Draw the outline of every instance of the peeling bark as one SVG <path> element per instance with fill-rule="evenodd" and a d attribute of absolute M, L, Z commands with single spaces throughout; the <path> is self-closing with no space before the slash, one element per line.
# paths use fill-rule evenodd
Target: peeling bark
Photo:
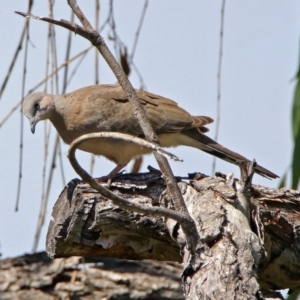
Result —
<path fill-rule="evenodd" d="M 185 251 L 185 239 L 181 228 L 175 221 L 158 217 L 151 217 L 122 210 L 86 184 L 78 181 L 72 181 L 61 194 L 53 210 L 53 219 L 49 227 L 47 242 L 47 252 L 52 257 L 67 257 L 71 255 L 115 257 L 126 259 L 150 259 L 164 261 L 183 262 L 183 283 L 186 299 L 238 299 L 263 299 L 264 295 L 269 294 L 274 290 L 300 287 L 299 247 L 300 197 L 299 192 L 285 189 L 276 190 L 252 185 L 246 193 L 242 192 L 241 183 L 231 176 L 211 178 L 199 175 L 188 183 L 182 181 L 178 183 L 191 216 L 195 221 L 203 243 L 191 263 Z M 162 180 L 157 173 L 136 174 L 121 175 L 110 189 L 126 198 L 144 205 L 163 206 L 169 208 L 173 207 Z"/>
<path fill-rule="evenodd" d="M 0 261 L 0 300 L 14 300 L 18 299 L 31 300 L 57 300 L 80 299 L 84 300 L 105 299 L 141 299 L 145 300 L 149 299 L 160 299 L 165 300 L 169 299 L 180 300 L 184 299 L 180 281 L 181 265 L 174 263 L 160 263 L 152 261 L 137 262 L 103 258 L 88 258 L 72 257 L 65 259 L 50 259 L 45 252 L 27 255 L 12 259 L 7 259 Z"/>

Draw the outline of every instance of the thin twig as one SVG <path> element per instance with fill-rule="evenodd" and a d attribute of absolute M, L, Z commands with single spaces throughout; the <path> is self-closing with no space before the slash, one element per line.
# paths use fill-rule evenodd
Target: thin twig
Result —
<path fill-rule="evenodd" d="M 146 85 L 145 84 L 142 76 L 140 72 L 135 64 L 133 59 L 134 59 L 135 52 L 142 27 L 145 17 L 148 6 L 148 0 L 145 0 L 144 6 L 143 9 L 138 27 L 136 31 L 135 38 L 132 50 L 130 57 L 130 61 L 129 62 L 131 66 L 132 66 L 136 73 L 139 78 L 140 84 L 140 89 L 146 89 Z"/>
<path fill-rule="evenodd" d="M 29 20 L 26 20 L 23 28 L 19 42 L 11 63 L 8 70 L 7 74 L 2 84 L 0 91 L 0 99 L 1 99 L 7 83 L 9 79 L 15 64 L 17 60 L 19 54 L 22 48 L 23 41 L 29 25 Z M 29 0 L 28 8 L 27 12 L 30 13 L 32 8 L 33 2 L 33 0 Z"/>
<path fill-rule="evenodd" d="M 99 84 L 99 54 L 96 48 L 95 51 L 95 83 L 96 85 Z M 97 28 L 99 27 L 100 9 L 100 4 L 99 0 L 95 0 L 95 28 Z"/>
<path fill-rule="evenodd" d="M 10 117 L 20 106 L 22 103 L 23 99 L 21 100 L 13 107 L 12 108 L 9 112 L 2 120 L 0 123 L 0 129 Z"/>
<path fill-rule="evenodd" d="M 18 180 L 17 193 L 15 211 L 18 211 L 19 207 L 20 193 L 21 192 L 22 178 L 23 157 L 23 148 L 24 128 L 24 116 L 22 112 L 22 109 L 20 109 L 20 143 L 19 164 L 19 169 Z M 25 90 L 26 79 L 27 67 L 28 49 L 29 33 L 29 22 L 28 24 L 26 34 L 25 46 L 24 59 L 23 71 L 22 82 L 22 94 L 21 98 L 23 99 L 24 98 Z"/>
<path fill-rule="evenodd" d="M 46 183 L 46 178 L 47 162 L 49 145 L 51 128 L 50 124 L 49 123 L 51 122 L 44 122 L 44 161 L 42 173 L 42 193 L 41 200 L 42 198 L 42 203 L 45 201 L 46 193 L 45 187 Z M 48 126 L 48 131 L 47 129 Z"/>
<path fill-rule="evenodd" d="M 134 62 L 133 60 L 129 63 L 131 63 L 131 65 L 134 69 L 140 81 L 140 89 L 144 89 L 143 90 L 147 89 L 147 87 L 141 74 Z"/>
<path fill-rule="evenodd" d="M 215 141 L 219 140 L 218 139 L 220 123 L 221 105 L 221 76 L 222 66 L 223 50 L 223 46 L 224 26 L 225 8 L 225 4 L 226 0 L 223 0 L 222 3 L 221 14 L 220 31 L 219 52 L 218 70 L 217 73 L 217 107 L 216 120 L 215 125 L 216 123 Z M 214 175 L 216 167 L 216 157 L 213 158 L 212 170 L 212 174 Z"/>
<path fill-rule="evenodd" d="M 68 80 L 67 81 L 69 66 L 69 64 L 67 64 L 64 69 L 63 84 L 62 92 L 63 94 L 66 93 Z M 70 58 L 71 44 L 72 38 L 72 34 L 73 33 L 69 32 L 68 37 L 67 46 L 66 50 L 65 61 L 68 61 Z M 71 22 L 75 21 L 74 20 L 74 14 L 72 10 L 71 15 Z"/>
<path fill-rule="evenodd" d="M 116 56 L 119 55 L 120 51 L 120 45 L 122 48 L 123 44 L 124 43 L 120 42 L 120 39 L 116 31 L 116 23 L 114 18 L 113 1 L 114 0 L 110 0 L 109 9 L 110 12 L 109 17 L 110 15 L 109 23 L 111 31 L 113 35 L 113 37 L 110 36 L 110 39 L 114 41 L 114 44 L 113 44 L 115 51 Z"/>
<path fill-rule="evenodd" d="M 95 85 L 98 85 L 99 83 L 99 54 L 97 49 L 95 49 Z M 100 20 L 100 4 L 99 0 L 95 0 L 95 28 L 98 28 L 99 26 Z M 93 154 L 91 154 L 90 169 L 90 174 L 92 175 L 94 170 L 95 164 L 95 155 Z"/>
<path fill-rule="evenodd" d="M 101 26 L 99 30 L 99 32 L 102 32 L 106 26 L 110 21 L 111 17 L 112 12 L 113 14 L 112 7 L 110 4 L 110 9 L 109 9 L 107 17 L 104 22 Z"/>
<path fill-rule="evenodd" d="M 90 174 L 93 175 L 95 164 L 95 155 L 93 154 L 91 154 L 90 159 L 91 157 L 90 166 Z"/>
<path fill-rule="evenodd" d="M 132 66 L 136 73 L 139 78 L 140 84 L 140 88 L 142 89 L 146 89 L 146 85 L 145 84 L 142 76 L 138 69 L 133 60 L 138 41 L 141 30 L 145 16 L 148 5 L 148 0 L 145 0 L 144 6 L 141 15 L 139 23 L 136 31 L 135 38 L 131 55 L 127 57 L 128 63 L 131 67 Z M 116 30 L 116 23 L 114 18 L 113 7 L 113 0 L 110 1 L 110 6 L 108 18 L 107 22 L 109 23 L 113 36 L 111 39 L 114 41 L 114 47 L 116 55 L 117 56 L 119 56 L 127 47 L 118 34 Z M 122 51 L 119 50 L 122 49 Z"/>
<path fill-rule="evenodd" d="M 54 72 L 57 68 L 57 56 L 56 35 L 55 28 L 52 24 L 49 29 L 50 34 L 51 33 L 52 56 L 53 68 Z M 61 148 L 61 141 L 59 140 L 57 145 L 58 149 L 58 153 L 59 163 L 61 173 L 62 185 L 65 186 L 66 182 L 64 172 L 62 155 Z M 56 73 L 54 77 L 55 78 L 55 82 L 56 94 L 60 93 L 59 92 L 59 76 L 58 78 L 59 73 Z M 50 17 L 53 18 L 53 4 L 52 0 L 49 0 L 49 3 Z M 67 48 L 66 60 L 69 58 L 70 54 L 70 48 Z M 71 42 L 71 33 L 69 36 L 69 45 Z M 62 93 L 65 93 L 65 90 L 63 89 Z M 67 64 L 65 68 L 69 68 Z M 64 84 L 66 85 L 65 81 Z"/>
<path fill-rule="evenodd" d="M 41 231 L 44 224 L 47 207 L 50 193 L 50 189 L 52 184 L 53 172 L 56 167 L 56 163 L 55 165 L 57 154 L 59 140 L 60 138 L 58 134 L 56 134 L 56 139 L 52 156 L 51 171 L 50 169 L 47 187 L 45 195 L 44 201 L 41 202 L 41 206 L 38 220 L 38 224 L 34 240 L 33 249 L 32 247 L 32 252 L 36 252 Z"/>
<path fill-rule="evenodd" d="M 42 85 L 47 82 L 47 80 L 51 78 L 62 69 L 63 69 L 65 65 L 69 64 L 75 60 L 83 55 L 85 55 L 89 50 L 93 48 L 93 46 L 89 46 L 89 47 L 80 52 L 74 56 L 68 61 L 66 61 L 57 68 L 57 69 L 47 76 L 33 87 L 30 89 L 26 95 L 27 96 L 33 92 Z M 0 129 L 4 124 L 10 117 L 19 107 L 22 103 L 23 99 L 16 104 L 2 120 L 0 123 Z"/>
<path fill-rule="evenodd" d="M 70 59 L 61 64 L 61 65 L 50 74 L 38 83 L 32 88 L 28 91 L 28 94 L 30 94 L 36 90 L 38 88 L 44 83 L 48 80 L 54 76 L 62 69 L 67 65 L 79 58 L 87 54 L 87 52 L 93 48 L 93 46 L 90 46 L 75 55 Z"/>
<path fill-rule="evenodd" d="M 59 149 L 58 150 L 60 167 L 63 184 L 64 187 L 66 183 L 64 172 L 62 155 L 61 146 L 61 142 L 59 141 L 58 145 Z M 65 94 L 67 89 L 68 84 L 67 81 L 69 66 L 69 64 L 67 64 L 64 69 L 63 83 L 62 94 Z M 65 61 L 67 61 L 70 59 L 71 45 L 72 38 L 72 34 L 73 33 L 69 32 L 66 50 Z M 72 10 L 71 14 L 71 18 L 70 19 L 72 23 L 74 20 L 74 14 Z"/>
<path fill-rule="evenodd" d="M 78 70 L 81 64 L 87 56 L 88 52 L 85 52 L 80 58 L 77 63 L 74 67 L 68 78 L 67 85 L 69 85 L 72 79 Z"/>
<path fill-rule="evenodd" d="M 49 24 L 49 36 L 50 44 L 51 48 L 52 68 L 53 71 L 57 69 L 57 51 L 56 42 L 55 27 L 51 24 Z M 59 86 L 58 73 L 56 73 L 54 77 L 55 83 L 55 91 L 54 93 L 54 88 L 50 91 L 53 93 L 58 94 L 59 92 Z M 52 0 L 48 0 L 49 2 L 49 15 L 53 20 L 53 5 Z"/>
<path fill-rule="evenodd" d="M 47 128 L 48 122 L 44 122 L 44 156 L 42 174 L 42 189 L 41 202 L 42 204 L 45 200 L 46 194 L 45 190 L 46 182 L 47 159 L 48 157 L 48 150 L 50 138 L 51 126 L 49 126 L 49 129 L 47 133 Z M 49 37 L 48 37 L 47 41 L 46 60 L 45 76 L 46 78 L 49 71 L 50 59 L 50 45 Z M 44 92 L 47 92 L 48 81 L 45 81 L 44 88 Z M 48 34 L 49 35 L 49 31 Z"/>
<path fill-rule="evenodd" d="M 66 184 L 66 181 L 64 171 L 63 160 L 61 146 L 61 140 L 59 140 L 58 145 L 58 152 L 59 164 L 61 173 L 62 185 L 63 186 L 67 185 Z"/>
<path fill-rule="evenodd" d="M 50 190 L 54 169 L 53 167 L 49 170 L 48 185 L 49 189 L 44 193 L 45 197 L 41 201 L 41 210 L 40 210 L 38 222 L 32 251 L 36 253 L 40 237 L 41 231 L 45 221 L 48 200 L 49 198 Z M 51 59 L 52 65 L 52 69 L 54 72 L 57 68 L 57 53 L 56 40 L 55 29 L 53 25 L 49 23 L 48 32 L 48 40 L 50 47 Z M 62 176 L 63 186 L 65 186 L 65 181 L 63 169 L 63 165 L 61 151 L 60 142 L 58 138 L 56 144 L 57 149 L 54 150 L 55 155 L 57 152 L 58 154 L 60 164 L 61 176 Z M 51 84 L 51 92 L 58 94 L 59 92 L 59 82 L 58 73 L 56 73 L 54 77 L 51 77 Z M 53 4 L 52 0 L 48 0 L 49 8 L 49 16 L 53 19 Z"/>
<path fill-rule="evenodd" d="M 148 0 L 145 0 L 145 1 L 142 12 L 138 26 L 138 27 L 135 34 L 135 39 L 133 44 L 132 51 L 130 57 L 132 61 L 133 59 L 137 45 L 139 37 L 143 23 L 146 13 L 148 5 Z"/>

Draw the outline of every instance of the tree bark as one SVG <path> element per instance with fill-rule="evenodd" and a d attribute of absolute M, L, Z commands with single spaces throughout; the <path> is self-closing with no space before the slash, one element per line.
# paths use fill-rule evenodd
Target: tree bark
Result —
<path fill-rule="evenodd" d="M 114 257 L 133 260 L 150 259 L 164 261 L 183 262 L 183 270 L 182 281 L 186 299 L 248 299 L 260 299 L 278 289 L 295 288 L 300 286 L 299 238 L 300 208 L 300 192 L 283 189 L 277 190 L 252 185 L 245 194 L 241 188 L 240 182 L 231 176 L 225 177 L 220 175 L 215 178 L 192 174 L 190 184 L 179 180 L 178 184 L 190 213 L 196 224 L 204 246 L 198 250 L 196 257 L 190 264 L 185 251 L 185 238 L 179 225 L 175 221 L 158 217 L 151 217 L 136 213 L 124 211 L 83 182 L 76 180 L 70 182 L 60 196 L 53 210 L 53 220 L 50 224 L 47 239 L 47 253 L 54 258 L 71 256 L 69 255 Z M 111 186 L 112 191 L 123 197 L 144 205 L 159 206 L 173 209 L 171 200 L 166 192 L 164 183 L 159 173 L 151 172 L 144 174 L 129 174 L 120 176 Z"/>
<path fill-rule="evenodd" d="M 178 300 L 184 299 L 180 281 L 181 266 L 176 263 L 163 263 L 152 261 L 137 262 L 104 258 L 86 258 L 74 257 L 51 260 L 44 251 L 36 254 L 26 255 L 12 259 L 7 259 L 0 261 L 0 300 L 14 300 L 18 299 L 31 300 L 67 300 L 71 299 L 92 300 L 96 299 L 121 300 L 133 299 L 150 300 L 158 299 L 165 300 L 171 299 Z"/>

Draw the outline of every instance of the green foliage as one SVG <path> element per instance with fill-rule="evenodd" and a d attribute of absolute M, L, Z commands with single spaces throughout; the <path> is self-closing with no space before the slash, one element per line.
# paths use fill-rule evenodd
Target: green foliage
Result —
<path fill-rule="evenodd" d="M 293 132 L 294 144 L 294 148 L 292 160 L 292 187 L 293 189 L 297 189 L 299 181 L 300 175 L 300 64 L 298 70 L 296 77 L 297 82 L 294 97 L 292 112 L 292 124 Z"/>
<path fill-rule="evenodd" d="M 287 175 L 288 172 L 287 171 L 284 173 L 285 174 L 281 176 L 281 181 L 280 179 L 279 187 L 277 188 L 281 188 L 286 187 Z"/>
<path fill-rule="evenodd" d="M 288 296 L 287 294 L 287 298 L 285 299 L 290 300 L 295 300 L 299 299 L 298 297 L 300 294 L 300 289 L 295 289 L 297 290 L 290 290 Z"/>
<path fill-rule="evenodd" d="M 292 166 L 292 187 L 293 189 L 297 189 L 299 181 L 300 175 L 300 131 L 298 131 L 297 135 L 294 142 L 294 148 Z"/>

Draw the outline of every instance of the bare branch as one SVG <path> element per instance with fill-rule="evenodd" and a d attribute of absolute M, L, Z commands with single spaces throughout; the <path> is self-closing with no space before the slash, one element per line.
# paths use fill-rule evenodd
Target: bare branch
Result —
<path fill-rule="evenodd" d="M 25 24 L 24 25 L 23 30 L 21 34 L 20 40 L 11 63 L 8 70 L 7 74 L 1 86 L 0 93 L 0 99 L 1 99 L 7 83 L 9 79 L 14 66 L 20 51 L 21 51 L 22 47 L 22 44 L 28 29 L 29 24 L 29 20 L 26 20 Z M 29 1 L 28 8 L 28 12 L 29 14 L 32 8 L 33 2 L 33 1 Z"/>
<path fill-rule="evenodd" d="M 222 68 L 223 48 L 223 44 L 224 26 L 225 8 L 225 4 L 226 0 L 222 0 L 221 17 L 220 31 L 219 52 L 219 59 L 218 63 L 217 80 L 217 104 L 216 123 L 215 141 L 219 140 L 218 139 L 220 123 L 221 95 L 221 72 Z M 212 170 L 212 174 L 216 173 L 215 172 L 216 164 L 216 157 L 214 157 L 213 161 Z"/>
<path fill-rule="evenodd" d="M 18 182 L 17 193 L 15 211 L 19 211 L 19 204 L 21 192 L 22 179 L 23 159 L 23 151 L 24 123 L 24 116 L 22 113 L 22 109 L 20 109 L 20 144 L 19 165 L 19 171 Z M 27 70 L 28 49 L 29 33 L 29 24 L 27 21 L 26 32 L 25 48 L 24 57 L 23 69 L 22 88 L 22 94 L 21 98 L 24 99 L 25 91 L 26 76 Z M 31 6 L 31 4 L 30 3 L 29 6 L 29 10 Z"/>
<path fill-rule="evenodd" d="M 51 185 L 52 183 L 53 173 L 54 173 L 56 157 L 57 157 L 58 145 L 60 141 L 60 138 L 58 134 L 56 134 L 56 139 L 52 156 L 51 168 L 49 172 L 49 176 L 47 184 L 47 188 L 45 193 L 45 197 L 42 199 L 41 206 L 39 214 L 38 223 L 36 230 L 32 251 L 36 252 L 38 245 L 38 243 L 42 228 L 44 224 L 46 215 L 47 207 L 49 199 Z"/>
<path fill-rule="evenodd" d="M 96 48 L 95 50 L 95 85 L 98 85 L 100 81 L 99 78 L 99 54 Z M 99 28 L 100 16 L 100 0 L 95 0 L 95 28 Z M 91 154 L 90 169 L 90 174 L 92 175 L 94 170 L 95 164 L 95 155 L 93 154 Z M 73 14 L 75 13 L 72 10 Z"/>
<path fill-rule="evenodd" d="M 148 5 L 148 1 L 150 0 L 145 0 L 145 1 L 142 13 L 140 19 L 139 24 L 137 30 L 135 34 L 135 39 L 133 44 L 132 51 L 130 57 L 132 61 L 133 59 L 137 45 L 139 37 L 143 23 L 146 13 Z"/>

